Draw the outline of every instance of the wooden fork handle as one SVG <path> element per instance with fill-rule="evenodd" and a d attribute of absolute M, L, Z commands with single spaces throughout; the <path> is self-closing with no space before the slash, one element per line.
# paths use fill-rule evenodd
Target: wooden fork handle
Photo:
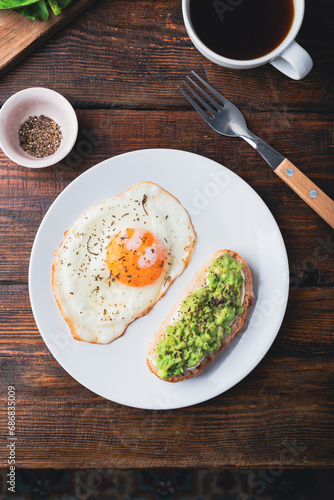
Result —
<path fill-rule="evenodd" d="M 320 189 L 305 175 L 287 159 L 285 157 L 284 161 L 273 171 L 291 188 L 321 217 L 334 229 L 334 201 L 330 198 Z"/>

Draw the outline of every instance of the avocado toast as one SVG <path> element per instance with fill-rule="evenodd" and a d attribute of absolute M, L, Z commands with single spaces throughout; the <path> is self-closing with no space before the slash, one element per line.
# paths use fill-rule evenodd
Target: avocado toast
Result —
<path fill-rule="evenodd" d="M 149 346 L 147 362 L 149 369 L 161 379 L 170 382 L 177 382 L 192 378 L 200 373 L 230 341 L 234 338 L 244 325 L 247 309 L 251 304 L 254 297 L 252 289 L 252 278 L 248 265 L 237 252 L 224 249 L 216 252 L 206 261 L 188 285 L 175 305 L 153 338 Z"/>

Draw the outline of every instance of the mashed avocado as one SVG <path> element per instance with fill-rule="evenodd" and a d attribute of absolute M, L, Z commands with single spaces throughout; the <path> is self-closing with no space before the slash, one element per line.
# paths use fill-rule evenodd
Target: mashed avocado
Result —
<path fill-rule="evenodd" d="M 158 370 L 158 376 L 163 379 L 167 379 L 199 364 L 207 353 L 211 354 L 218 350 L 222 342 L 223 336 L 231 332 L 230 323 L 243 311 L 242 302 L 244 277 L 241 270 L 243 265 L 234 260 L 230 253 L 225 252 L 211 264 L 207 279 L 207 284 L 197 290 L 182 301 L 180 310 L 181 315 L 175 324 L 167 326 L 165 337 L 161 339 L 157 347 L 156 363 Z"/>

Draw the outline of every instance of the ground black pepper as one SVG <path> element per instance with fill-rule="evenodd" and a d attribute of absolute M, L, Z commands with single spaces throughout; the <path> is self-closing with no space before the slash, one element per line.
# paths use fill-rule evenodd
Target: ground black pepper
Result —
<path fill-rule="evenodd" d="M 30 116 L 27 121 L 22 124 L 19 129 L 19 139 L 20 145 L 25 152 L 32 156 L 39 158 L 47 157 L 55 153 L 58 149 L 61 143 L 62 138 L 63 138 L 61 130 L 58 124 L 50 118 L 44 115 L 38 116 Z"/>

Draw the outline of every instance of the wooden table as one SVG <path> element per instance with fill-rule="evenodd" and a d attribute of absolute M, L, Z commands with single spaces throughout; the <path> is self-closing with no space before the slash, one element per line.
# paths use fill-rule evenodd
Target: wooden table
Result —
<path fill-rule="evenodd" d="M 260 135 L 297 165 L 330 196 L 334 197 L 333 174 L 333 83 L 330 15 L 333 11 L 332 0 L 308 0 L 305 21 L 298 39 L 314 59 L 314 69 L 302 82 L 290 80 L 268 65 L 254 70 L 236 71 L 221 68 L 206 60 L 192 45 L 183 26 L 180 0 L 104 0 L 96 3 L 1 79 L 0 103 L 16 91 L 36 85 L 52 88 L 66 96 L 75 107 L 79 120 L 80 134 L 72 155 L 60 164 L 45 169 L 33 170 L 15 165 L 0 152 L 1 184 L 1 288 L 1 437 L 7 442 L 7 385 L 16 386 L 17 467 L 85 468 L 174 467 L 324 467 L 333 465 L 333 403 L 334 235 L 328 226 L 276 176 L 245 142 L 221 137 L 208 127 L 189 106 L 175 86 L 192 70 L 202 75 L 242 109 L 252 131 Z M 45 213 L 58 194 L 76 177 L 101 160 L 131 150 L 157 147 L 183 149 L 204 155 L 231 168 L 257 191 L 276 218 L 286 244 L 291 272 L 290 296 L 285 319 L 273 346 L 255 370 L 231 390 L 205 403 L 175 411 L 152 411 L 129 408 L 103 399 L 83 387 L 67 374 L 51 355 L 37 330 L 30 307 L 28 292 L 28 261 L 35 234 Z M 7 468 L 8 449 L 1 445 L 1 464 Z"/>

